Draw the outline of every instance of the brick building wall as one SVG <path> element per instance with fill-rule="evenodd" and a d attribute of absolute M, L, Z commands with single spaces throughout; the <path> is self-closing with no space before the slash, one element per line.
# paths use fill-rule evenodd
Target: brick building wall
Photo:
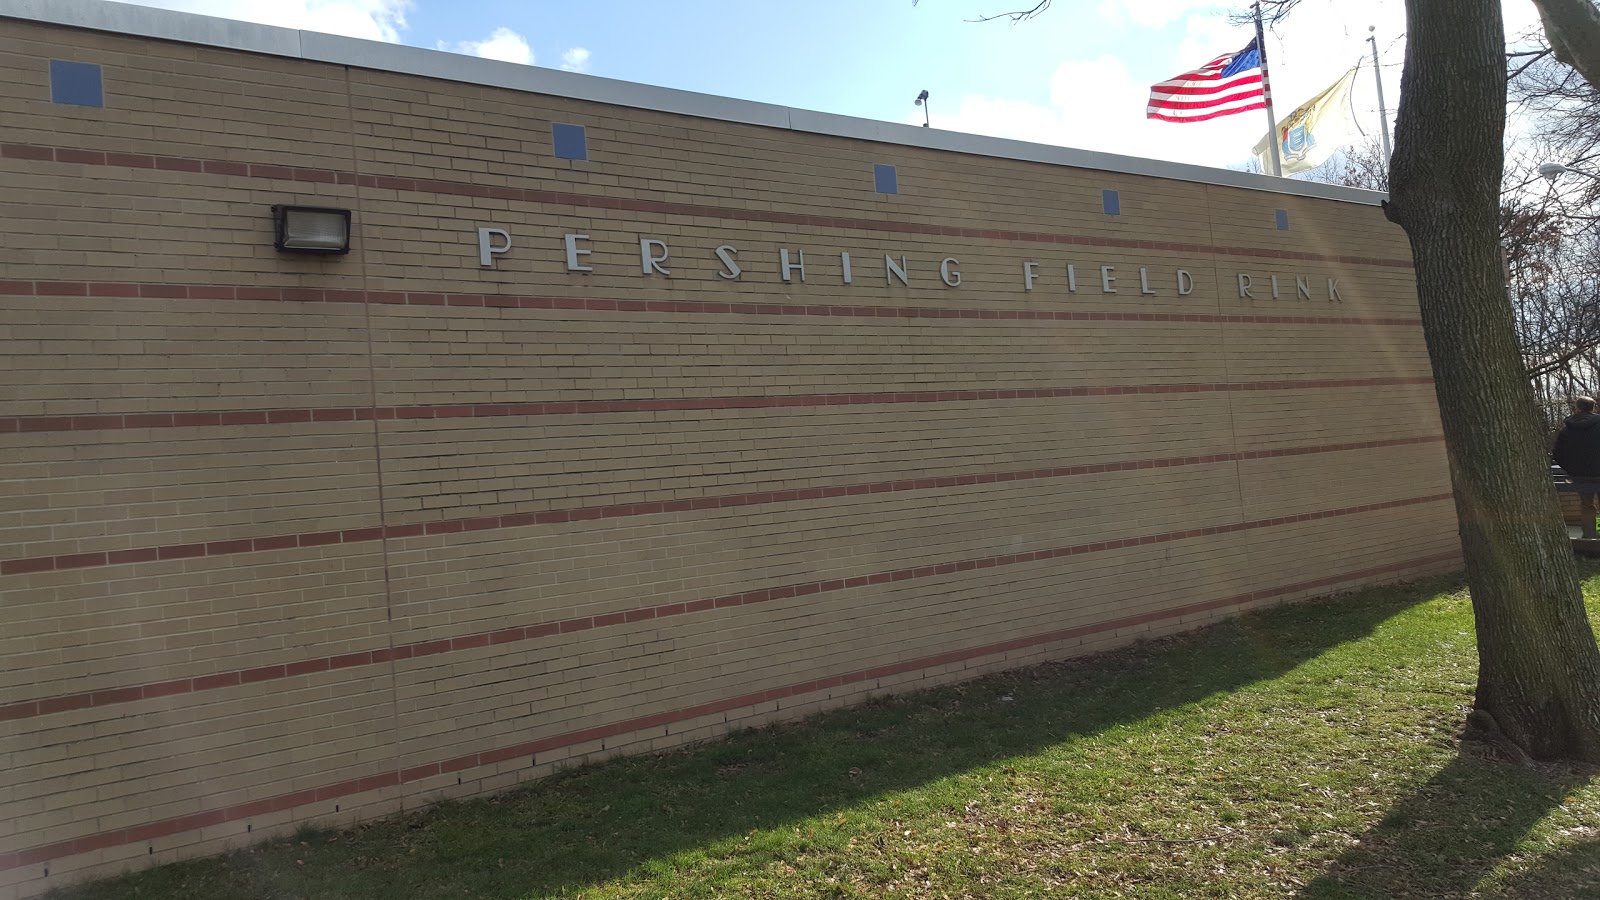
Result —
<path fill-rule="evenodd" d="M 758 120 L 773 109 L 728 101 L 735 121 L 482 84 L 516 67 L 407 50 L 395 57 L 471 71 L 464 81 L 274 52 L 291 32 L 240 27 L 249 51 L 7 18 L 0 34 L 0 617 L 0 897 L 246 843 L 300 824 L 339 825 L 448 797 L 493 791 L 579 761 L 679 744 L 863 699 L 1190 628 L 1253 607 L 1456 567 L 1460 553 L 1406 242 L 1367 197 L 1217 172 L 1247 186 L 917 146 L 951 139 L 890 125 L 880 141 Z M 302 257 L 272 250 L 271 205 L 346 206 L 356 222 L 348 257 Z M 102 106 L 60 102 L 51 60 L 99 65 Z M 586 159 L 556 157 L 551 123 L 583 125 Z M 662 241 L 670 275 L 642 271 L 640 240 Z M 480 265 L 478 228 L 508 233 L 511 247 Z M 715 253 L 736 247 L 737 280 Z M 193 16 L 150 16 L 203 31 Z"/>

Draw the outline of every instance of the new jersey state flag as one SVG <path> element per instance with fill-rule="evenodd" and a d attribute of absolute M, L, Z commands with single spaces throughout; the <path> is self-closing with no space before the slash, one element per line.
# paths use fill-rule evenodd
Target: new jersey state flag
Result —
<path fill-rule="evenodd" d="M 1277 133 L 1282 171 L 1286 175 L 1310 170 L 1326 161 L 1336 149 L 1354 141 L 1354 122 L 1351 111 L 1350 94 L 1358 69 L 1353 68 L 1334 84 L 1277 121 Z M 1272 173 L 1269 141 L 1273 137 L 1267 134 L 1253 149 L 1265 173 Z"/>

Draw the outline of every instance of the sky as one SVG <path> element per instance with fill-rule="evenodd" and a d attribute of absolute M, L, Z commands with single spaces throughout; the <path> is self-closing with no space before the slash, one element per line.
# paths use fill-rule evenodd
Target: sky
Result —
<path fill-rule="evenodd" d="M 1221 167 L 1242 167 L 1268 126 L 1259 110 L 1200 123 L 1172 124 L 1144 118 L 1148 86 L 1247 45 L 1252 29 L 1228 21 L 1242 5 L 1202 0 L 1057 0 L 1039 17 L 1020 23 L 972 20 L 1033 3 L 1029 0 L 816 0 L 801 4 L 758 3 L 747 0 L 611 0 L 607 3 L 530 0 L 133 0 L 144 5 L 383 41 L 864 118 L 922 124 L 924 112 L 912 102 L 920 91 L 929 90 L 928 113 L 933 128 Z M 1319 92 L 1364 58 L 1353 101 L 1359 126 L 1375 134 L 1379 124 L 1377 93 L 1367 36 L 1373 25 L 1390 119 L 1398 100 L 1405 25 L 1403 0 L 1304 0 L 1293 15 L 1267 35 L 1273 101 L 1281 115 Z M 1531 0 L 1504 0 L 1508 37 L 1516 39 L 1539 24 Z"/>

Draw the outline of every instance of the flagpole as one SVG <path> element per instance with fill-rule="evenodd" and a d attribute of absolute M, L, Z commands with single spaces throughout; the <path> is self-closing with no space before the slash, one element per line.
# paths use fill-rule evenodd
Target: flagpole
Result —
<path fill-rule="evenodd" d="M 1379 58 L 1375 40 L 1375 26 L 1369 26 L 1369 41 L 1372 47 L 1372 56 L 1377 87 L 1377 95 L 1379 108 L 1383 151 L 1385 165 L 1391 156 L 1390 137 L 1384 98 Z"/>
<path fill-rule="evenodd" d="M 1255 18 L 1256 43 L 1261 65 L 1263 91 L 1269 125 L 1269 141 L 1272 153 L 1273 175 L 1282 177 L 1279 140 L 1271 96 L 1267 53 L 1265 44 L 1260 2 L 1256 1 L 1253 6 Z"/>

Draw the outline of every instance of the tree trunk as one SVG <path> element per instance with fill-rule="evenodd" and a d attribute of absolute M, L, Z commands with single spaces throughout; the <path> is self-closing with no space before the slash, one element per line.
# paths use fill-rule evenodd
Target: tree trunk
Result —
<path fill-rule="evenodd" d="M 1591 0 L 1534 0 L 1547 38 L 1557 60 L 1575 69 L 1593 87 L 1600 88 L 1600 11 Z"/>
<path fill-rule="evenodd" d="M 1506 100 L 1503 27 L 1499 0 L 1407 0 L 1407 44 L 1386 214 L 1407 232 L 1413 250 L 1423 325 L 1436 383 L 1479 642 L 1480 671 L 1475 705 L 1492 716 L 1506 735 L 1536 758 L 1577 758 L 1600 763 L 1600 655 L 1581 600 L 1572 553 L 1558 511 L 1531 392 L 1518 350 L 1497 241 Z"/>

